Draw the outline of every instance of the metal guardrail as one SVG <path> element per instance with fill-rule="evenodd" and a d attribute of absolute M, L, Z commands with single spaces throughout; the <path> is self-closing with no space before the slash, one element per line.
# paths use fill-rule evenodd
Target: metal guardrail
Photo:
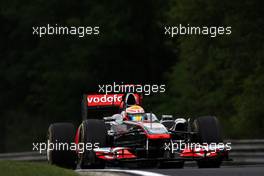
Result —
<path fill-rule="evenodd" d="M 40 153 L 36 151 L 37 152 L 31 151 L 33 152 L 28 152 L 12 153 L 0 153 L 0 160 L 12 160 L 29 161 L 43 161 L 47 160 L 46 157 L 46 153 L 44 153 L 40 154 Z"/>
<path fill-rule="evenodd" d="M 264 139 L 255 139 L 251 140 L 247 139 L 243 139 L 245 140 L 227 140 L 225 141 L 231 142 L 231 146 L 232 148 L 229 154 L 229 158 L 233 160 L 234 163 L 245 164 L 264 164 Z"/>
<path fill-rule="evenodd" d="M 264 139 L 252 139 L 254 140 L 249 139 L 246 139 L 242 140 L 225 140 L 225 142 L 231 142 L 231 145 L 232 149 L 229 154 L 229 158 L 233 160 L 232 163 L 247 164 L 264 164 Z M 0 160 L 12 160 L 31 161 L 46 161 L 46 154 L 45 152 L 41 154 L 40 153 L 36 151 L 31 151 L 33 152 L 10 153 L 0 153 Z"/>

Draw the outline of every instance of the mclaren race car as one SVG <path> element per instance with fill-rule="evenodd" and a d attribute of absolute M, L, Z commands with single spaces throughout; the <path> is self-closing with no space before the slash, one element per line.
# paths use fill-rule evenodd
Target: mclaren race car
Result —
<path fill-rule="evenodd" d="M 197 161 L 198 167 L 219 167 L 224 159 L 227 159 L 228 154 L 225 146 L 220 146 L 217 144 L 222 144 L 222 140 L 219 123 L 216 117 L 212 116 L 206 116 L 197 118 L 192 120 L 179 117 L 177 118 L 168 115 L 164 115 L 159 119 L 153 112 L 147 112 L 141 107 L 142 103 L 142 96 L 138 94 L 109 94 L 105 95 L 98 94 L 94 95 L 84 95 L 82 103 L 82 115 L 83 121 L 76 130 L 72 124 L 68 123 L 57 123 L 51 124 L 48 130 L 48 143 L 52 144 L 53 148 L 47 150 L 47 156 L 49 163 L 68 168 L 74 168 L 78 165 L 82 168 L 103 168 L 108 165 L 119 166 L 133 165 L 139 167 L 161 167 L 159 168 L 169 167 L 182 168 L 185 161 Z M 53 146 L 64 146 L 59 148 Z M 214 144 L 213 147 L 209 144 Z"/>

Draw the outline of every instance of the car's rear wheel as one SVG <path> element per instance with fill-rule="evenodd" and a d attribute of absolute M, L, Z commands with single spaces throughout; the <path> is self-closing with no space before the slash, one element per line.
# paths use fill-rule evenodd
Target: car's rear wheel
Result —
<path fill-rule="evenodd" d="M 71 123 L 54 123 L 49 126 L 48 133 L 48 145 L 49 149 L 47 150 L 47 154 L 48 162 L 55 165 L 71 169 L 75 169 L 76 168 L 77 156 L 76 151 L 71 151 L 70 148 L 71 145 L 74 141 L 75 132 L 74 127 Z"/>
<path fill-rule="evenodd" d="M 93 119 L 89 119 L 84 121 L 83 122 L 81 128 L 81 142 L 83 142 L 85 146 L 86 144 L 94 146 L 104 147 L 106 146 L 107 138 L 106 128 L 105 124 L 103 120 Z M 93 169 L 104 168 L 105 166 L 105 161 L 97 157 L 95 152 L 91 149 L 87 149 L 89 150 L 84 150 L 84 152 L 80 157 L 80 167 L 83 169 Z"/>
<path fill-rule="evenodd" d="M 195 132 L 196 130 L 197 134 L 195 143 L 196 142 L 203 143 L 207 143 L 209 146 L 211 143 L 215 143 L 217 144 L 221 142 L 222 142 L 222 138 L 220 125 L 218 120 L 216 117 L 212 116 L 203 116 L 205 117 L 200 117 L 195 120 L 193 126 Z M 222 158 L 221 157 L 217 157 L 215 158 L 207 158 L 200 160 L 197 161 L 197 164 L 199 168 L 219 168 L 222 162 Z"/>

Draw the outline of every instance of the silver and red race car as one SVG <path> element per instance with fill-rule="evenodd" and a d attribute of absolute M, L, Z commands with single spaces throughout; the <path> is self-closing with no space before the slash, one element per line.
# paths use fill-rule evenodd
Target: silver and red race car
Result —
<path fill-rule="evenodd" d="M 222 141 L 219 122 L 215 116 L 208 116 L 200 117 L 195 119 L 175 118 L 169 115 L 164 115 L 158 119 L 155 114 L 151 112 L 145 112 L 142 106 L 142 95 L 129 93 L 128 94 L 102 94 L 84 95 L 82 103 L 82 111 L 83 121 L 76 130 L 71 123 L 55 123 L 50 125 L 48 132 L 48 143 L 53 145 L 52 149 L 48 149 L 47 154 L 49 163 L 69 168 L 74 168 L 78 165 L 82 168 L 103 168 L 108 165 L 113 166 L 157 167 L 164 168 L 169 167 L 182 168 L 185 161 L 197 161 L 198 167 L 219 167 L 224 159 L 228 159 L 228 153 L 225 145 Z M 54 146 L 64 146 L 59 148 Z"/>

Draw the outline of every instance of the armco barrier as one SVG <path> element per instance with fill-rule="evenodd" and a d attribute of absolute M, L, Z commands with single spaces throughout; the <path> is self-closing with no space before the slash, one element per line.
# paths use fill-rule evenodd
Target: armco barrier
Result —
<path fill-rule="evenodd" d="M 46 153 L 39 154 L 41 153 L 37 152 L 31 151 L 33 152 L 28 152 L 12 153 L 0 153 L 0 160 L 13 160 L 30 161 L 45 161 L 46 159 Z"/>
<path fill-rule="evenodd" d="M 231 142 L 232 149 L 229 154 L 229 158 L 233 160 L 233 163 L 248 164 L 264 164 L 264 139 L 255 139 L 251 140 L 246 139 L 242 140 L 227 140 L 225 141 Z"/>

